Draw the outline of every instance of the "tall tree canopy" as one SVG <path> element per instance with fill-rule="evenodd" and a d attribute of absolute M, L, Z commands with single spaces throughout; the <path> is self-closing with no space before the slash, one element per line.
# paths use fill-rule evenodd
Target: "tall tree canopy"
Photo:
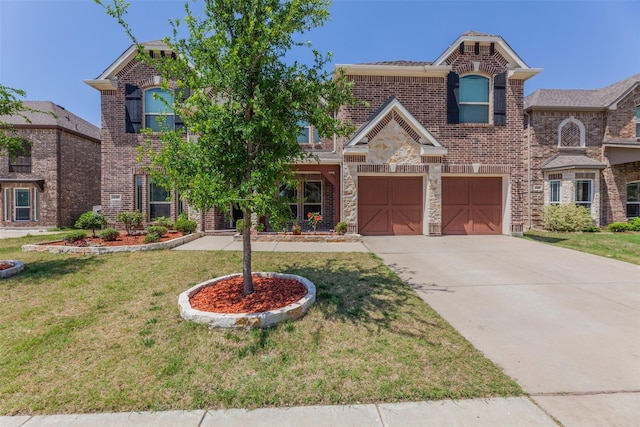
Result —
<path fill-rule="evenodd" d="M 165 84 L 172 81 L 185 96 L 177 96 L 175 109 L 193 137 L 186 138 L 177 131 L 163 132 L 161 149 L 147 152 L 155 179 L 165 186 L 175 188 L 198 210 L 207 210 L 214 206 L 225 211 L 233 204 L 240 207 L 244 214 L 243 253 L 244 294 L 252 293 L 251 264 L 250 218 L 252 213 L 260 215 L 282 213 L 283 201 L 278 200 L 276 184 L 293 180 L 292 165 L 308 156 L 296 141 L 303 123 L 313 124 L 323 136 L 346 135 L 351 126 L 336 119 L 336 113 L 341 106 L 355 102 L 343 75 L 325 71 L 331 56 L 313 50 L 313 64 L 287 60 L 286 56 L 293 48 L 307 45 L 296 38 L 327 21 L 329 4 L 328 0 L 204 0 L 204 12 L 197 17 L 187 0 L 185 4 L 186 17 L 171 21 L 174 34 L 164 40 L 175 55 L 158 56 L 140 55 L 140 60 L 151 61 L 165 79 Z M 104 6 L 110 15 L 116 18 L 136 43 L 133 32 L 124 19 L 128 4 L 121 0 L 111 0 L 107 6 L 102 0 L 94 0 Z M 189 36 L 181 38 L 178 31 L 186 24 Z"/>
<path fill-rule="evenodd" d="M 30 123 L 30 119 L 23 113 L 28 112 L 41 112 L 25 106 L 21 99 L 27 94 L 22 90 L 0 85 L 0 116 L 19 116 L 25 119 L 26 122 Z M 10 153 L 19 151 L 24 147 L 25 140 L 18 136 L 12 124 L 4 121 L 0 120 L 0 149 L 7 149 Z M 53 114 L 51 113 L 43 113 L 46 114 Z"/>

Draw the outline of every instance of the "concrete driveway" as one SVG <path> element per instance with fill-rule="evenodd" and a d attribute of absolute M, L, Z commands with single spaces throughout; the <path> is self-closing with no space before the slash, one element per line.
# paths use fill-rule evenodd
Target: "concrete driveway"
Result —
<path fill-rule="evenodd" d="M 413 236 L 409 237 L 366 237 L 363 244 L 380 257 L 417 291 L 419 295 L 475 346 L 519 383 L 539 406 L 566 426 L 640 425 L 640 266 L 506 236 L 459 236 L 436 237 Z"/>

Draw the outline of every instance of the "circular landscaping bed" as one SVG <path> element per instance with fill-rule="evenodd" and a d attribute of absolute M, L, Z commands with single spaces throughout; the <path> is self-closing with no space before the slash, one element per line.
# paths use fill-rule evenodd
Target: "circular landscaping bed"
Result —
<path fill-rule="evenodd" d="M 24 266 L 23 262 L 15 260 L 0 260 L 0 279 L 8 278 L 24 270 Z"/>
<path fill-rule="evenodd" d="M 243 277 L 240 273 L 216 278 L 199 284 L 180 294 L 178 301 L 181 315 L 186 320 L 221 328 L 262 328 L 274 325 L 285 320 L 294 320 L 303 316 L 315 302 L 316 292 L 315 286 L 307 279 L 297 275 L 274 273 L 257 273 L 253 272 L 254 293 L 244 296 L 243 291 Z"/>

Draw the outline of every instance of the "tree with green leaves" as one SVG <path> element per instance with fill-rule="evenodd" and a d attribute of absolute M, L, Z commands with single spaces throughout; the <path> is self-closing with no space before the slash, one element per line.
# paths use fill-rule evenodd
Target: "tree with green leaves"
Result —
<path fill-rule="evenodd" d="M 335 117 L 341 106 L 355 102 L 344 74 L 326 71 L 331 55 L 312 51 L 314 59 L 312 65 L 288 60 L 286 56 L 293 48 L 310 47 L 297 39 L 312 29 L 321 26 L 328 18 L 329 1 L 325 0 L 205 0 L 203 15 L 197 16 L 186 0 L 184 20 L 172 20 L 173 35 L 163 40 L 175 55 L 139 55 L 139 60 L 152 63 L 161 74 L 167 89 L 170 81 L 185 96 L 176 97 L 174 109 L 189 130 L 190 138 L 177 131 L 163 131 L 160 150 L 150 148 L 143 153 L 150 165 L 149 170 L 155 180 L 166 188 L 175 188 L 196 209 L 206 211 L 214 206 L 226 212 L 232 204 L 241 208 L 245 219 L 243 233 L 243 274 L 245 295 L 253 292 L 251 272 L 251 215 L 276 215 L 282 213 L 286 203 L 277 196 L 277 185 L 294 181 L 292 166 L 309 156 L 296 141 L 304 123 L 313 124 L 323 136 L 345 135 L 353 129 Z M 124 19 L 128 4 L 122 0 L 93 0 L 105 7 L 107 13 L 117 19 L 136 44 L 133 32 Z M 189 35 L 182 39 L 178 32 L 184 22 Z"/>
<path fill-rule="evenodd" d="M 25 106 L 21 99 L 27 94 L 22 90 L 0 85 L 0 116 L 19 116 L 29 123 L 32 121 L 23 113 L 28 112 L 40 112 L 46 114 L 53 114 L 39 111 Z M 18 152 L 24 148 L 25 140 L 18 135 L 13 125 L 10 123 L 0 120 L 0 149 L 7 149 L 10 154 Z"/>

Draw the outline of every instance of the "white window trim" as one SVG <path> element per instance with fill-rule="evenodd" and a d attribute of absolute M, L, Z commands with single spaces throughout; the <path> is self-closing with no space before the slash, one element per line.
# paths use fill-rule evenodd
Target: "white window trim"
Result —
<path fill-rule="evenodd" d="M 583 148 L 586 146 L 585 133 L 586 132 L 584 124 L 579 120 L 575 119 L 574 115 L 564 120 L 559 124 L 558 129 L 558 148 Z M 577 125 L 579 129 L 580 133 L 580 138 L 579 147 L 562 147 L 562 131 L 563 127 L 570 123 L 572 123 Z"/>
<path fill-rule="evenodd" d="M 629 204 L 635 205 L 639 205 L 640 207 L 640 201 L 636 202 L 630 202 L 625 198 L 625 217 L 630 218 L 634 218 L 632 217 L 628 217 L 627 214 L 628 209 L 627 208 Z M 625 189 L 630 185 L 636 184 L 640 186 L 640 181 L 631 181 L 626 184 Z"/>
<path fill-rule="evenodd" d="M 39 196 L 39 192 L 35 187 L 33 190 L 33 220 L 34 222 L 38 222 L 39 220 L 40 200 Z"/>
<path fill-rule="evenodd" d="M 30 188 L 14 188 L 13 197 L 14 195 L 13 202 L 13 208 L 14 222 L 32 222 L 32 211 L 33 207 L 32 194 Z M 26 210 L 27 206 L 22 206 L 18 207 L 16 203 L 18 198 L 16 193 L 20 190 L 26 190 L 29 195 L 29 207 L 28 205 L 29 213 L 29 220 L 18 220 L 17 212 L 18 208 Z"/>
<path fill-rule="evenodd" d="M 5 206 L 4 219 L 7 222 L 11 222 L 11 189 L 9 188 L 5 188 L 4 195 L 4 202 Z"/>
<path fill-rule="evenodd" d="M 460 76 L 458 85 L 458 90 L 461 92 L 462 81 L 465 77 L 476 76 L 481 77 L 487 80 L 488 84 L 488 102 L 464 102 L 460 100 L 458 103 L 459 113 L 459 124 L 493 124 L 492 115 L 493 84 L 491 77 L 482 74 L 476 73 L 470 73 Z M 478 105 L 487 106 L 487 122 L 465 122 L 461 120 L 461 111 L 463 105 Z M 461 93 L 460 97 L 461 100 Z"/>
<path fill-rule="evenodd" d="M 171 217 L 171 207 L 173 199 L 173 195 L 169 192 L 170 199 L 163 201 L 151 201 L 151 185 L 153 184 L 164 189 L 165 191 L 167 190 L 157 184 L 153 180 L 149 179 L 147 187 L 147 210 L 146 208 L 147 213 L 147 217 L 149 221 L 153 221 L 155 218 L 151 216 L 151 209 L 152 205 L 169 205 L 169 213 L 168 217 Z"/>
<path fill-rule="evenodd" d="M 143 128 L 146 129 L 148 128 L 147 123 L 147 116 L 163 116 L 167 117 L 172 116 L 174 117 L 174 122 L 173 127 L 169 127 L 169 129 L 173 128 L 175 131 L 175 118 L 176 114 L 173 108 L 171 109 L 171 113 L 167 112 L 168 113 L 147 113 L 146 106 L 146 92 L 148 91 L 160 89 L 162 91 L 169 93 L 171 93 L 174 98 L 174 105 L 175 103 L 175 94 L 170 91 L 157 86 L 152 87 L 144 88 L 142 92 L 142 101 L 143 105 L 142 110 L 143 120 Z M 161 132 L 161 130 L 157 131 L 153 130 L 153 132 Z"/>
<path fill-rule="evenodd" d="M 562 198 L 562 180 L 556 179 L 552 179 L 554 180 L 549 180 L 549 204 L 552 205 L 557 205 L 561 204 Z M 558 185 L 558 200 L 556 201 L 551 200 L 552 194 L 553 194 L 552 187 L 552 183 L 557 183 Z"/>
<path fill-rule="evenodd" d="M 592 207 L 594 202 L 594 179 L 576 179 L 574 182 L 574 203 L 579 206 L 586 206 L 588 204 L 589 211 Z M 589 194 L 589 201 L 577 201 L 577 196 L 578 182 L 589 182 L 590 191 Z"/>
<path fill-rule="evenodd" d="M 318 134 L 318 139 L 316 142 L 315 138 L 316 128 L 312 125 L 308 124 L 304 126 L 301 127 L 308 130 L 308 137 L 306 142 L 298 141 L 299 144 L 310 144 L 314 145 L 320 143 L 320 137 Z"/>

